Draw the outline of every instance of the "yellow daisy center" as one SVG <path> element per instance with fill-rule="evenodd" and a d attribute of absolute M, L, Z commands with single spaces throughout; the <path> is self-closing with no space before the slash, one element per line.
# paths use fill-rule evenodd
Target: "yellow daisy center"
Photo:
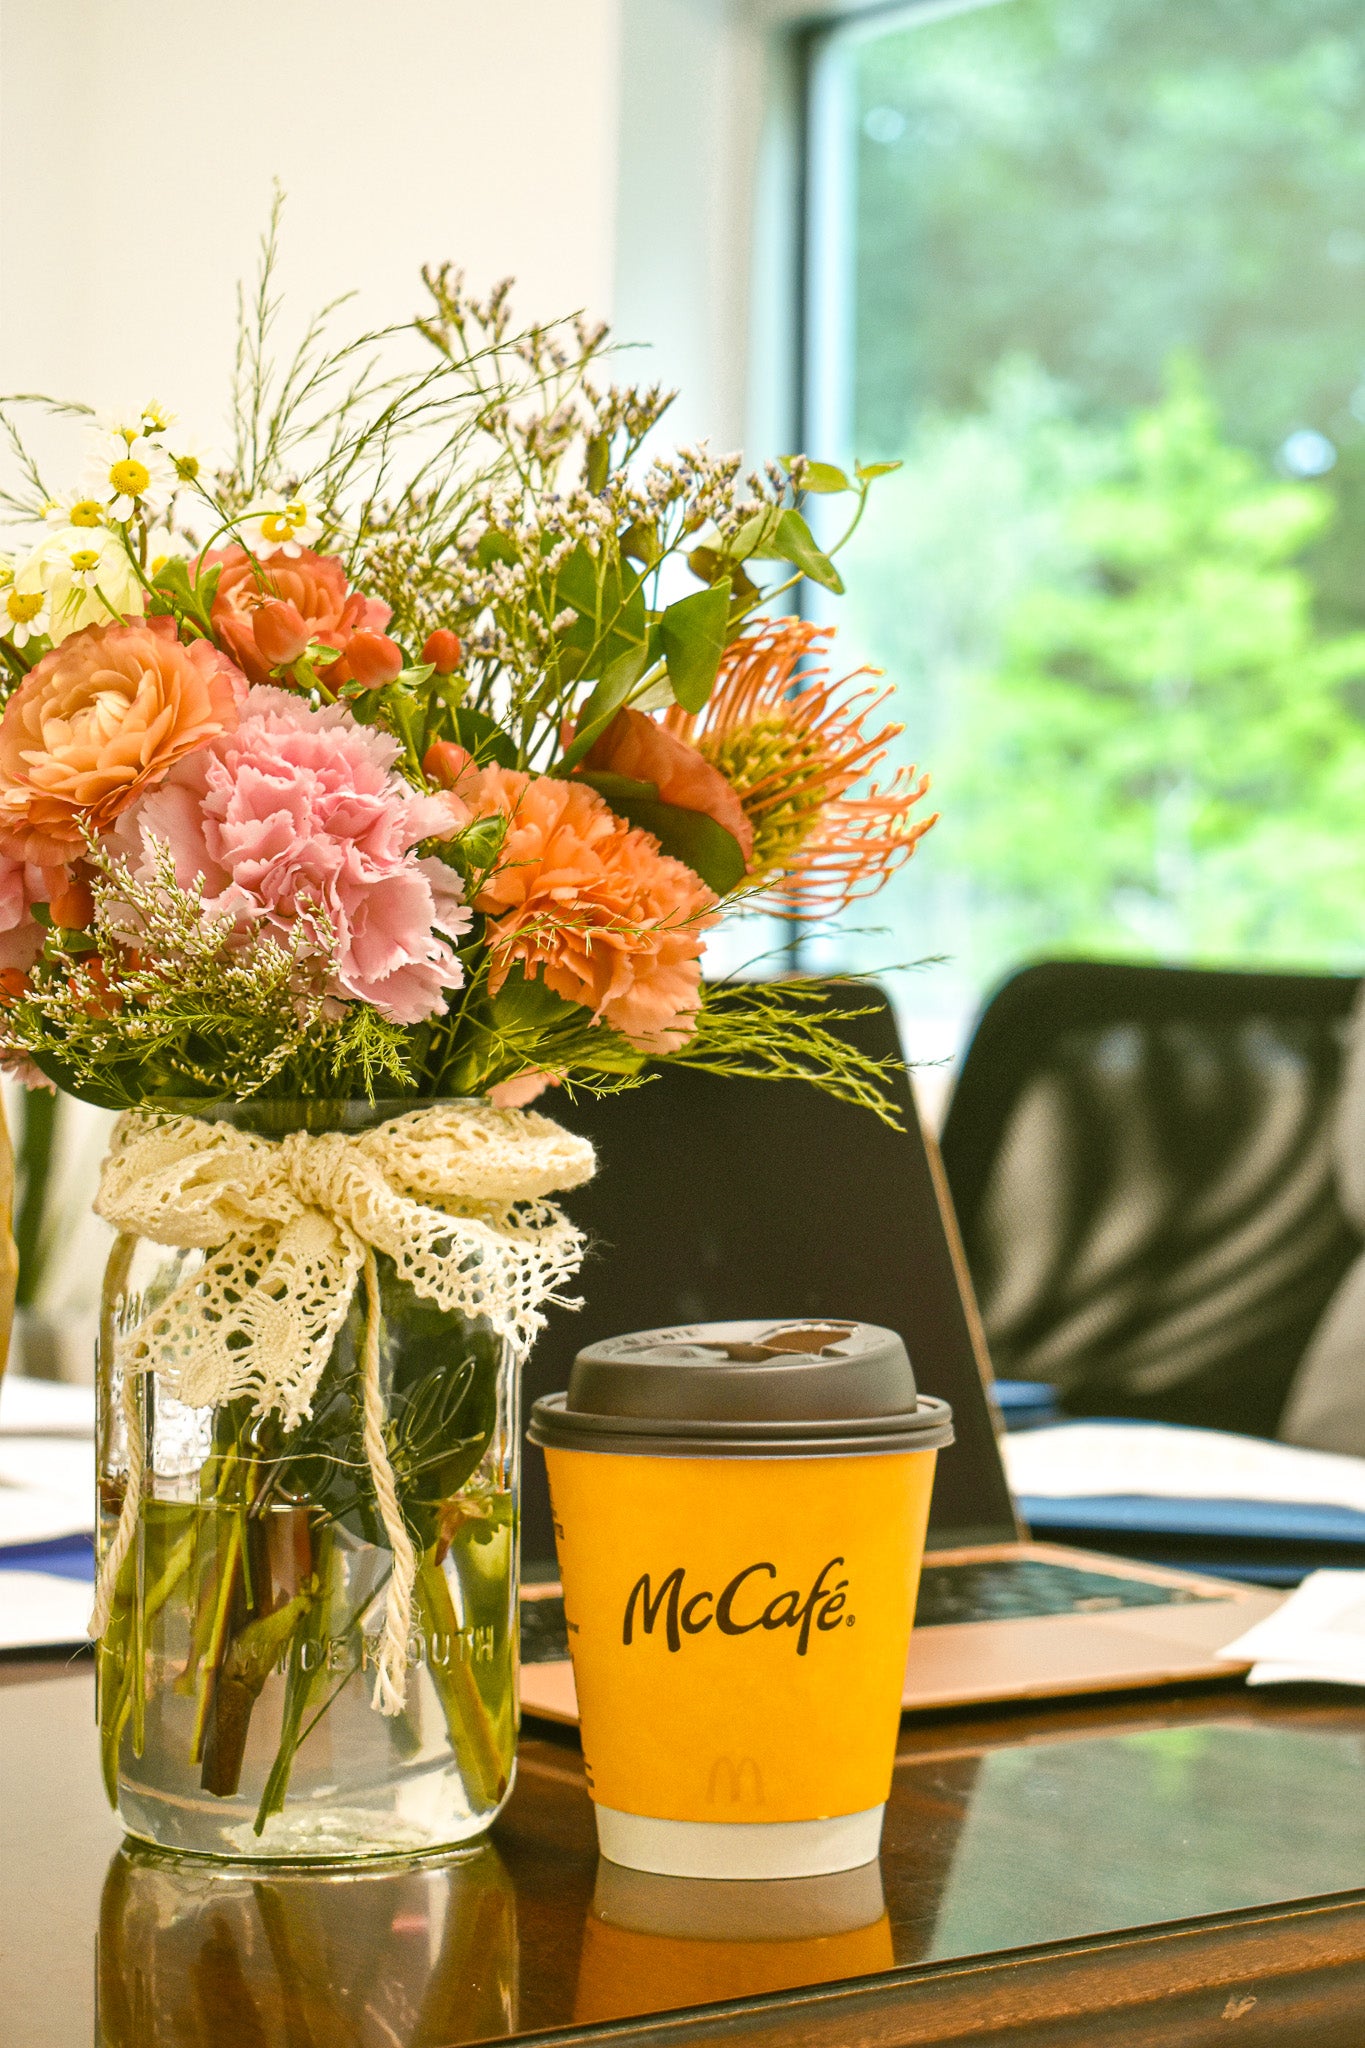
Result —
<path fill-rule="evenodd" d="M 192 455 L 183 455 L 173 458 L 174 466 L 178 478 L 185 482 L 193 482 L 200 474 L 200 464 L 197 458 Z"/>
<path fill-rule="evenodd" d="M 72 568 L 81 574 L 99 567 L 100 551 L 93 549 L 81 549 L 73 552 L 70 557 Z"/>
<path fill-rule="evenodd" d="M 69 512 L 70 523 L 75 526 L 85 528 L 97 527 L 102 523 L 103 508 L 97 500 L 87 499 L 74 503 Z"/>
<path fill-rule="evenodd" d="M 37 616 L 42 607 L 43 597 L 41 592 L 21 592 L 10 590 L 6 600 L 6 608 L 11 621 L 15 623 L 27 623 Z"/>
<path fill-rule="evenodd" d="M 145 493 L 150 483 L 150 472 L 145 464 L 135 458 L 130 457 L 113 463 L 109 471 L 109 480 L 119 494 L 138 498 Z"/>
<path fill-rule="evenodd" d="M 267 514 L 262 518 L 261 527 L 263 538 L 273 542 L 286 542 L 293 538 L 296 523 L 290 516 L 290 509 L 284 512 Z"/>

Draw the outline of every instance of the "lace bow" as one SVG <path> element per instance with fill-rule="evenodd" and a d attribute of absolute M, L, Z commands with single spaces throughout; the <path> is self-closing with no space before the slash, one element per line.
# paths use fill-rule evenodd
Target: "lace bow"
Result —
<path fill-rule="evenodd" d="M 164 1245 L 204 1251 L 208 1256 L 117 1345 L 129 1425 L 129 1475 L 118 1528 L 101 1564 L 90 1633 L 98 1637 L 108 1623 L 115 1582 L 135 1532 L 146 1453 L 131 1394 L 138 1375 L 152 1373 L 174 1399 L 201 1407 L 249 1395 L 258 1414 L 277 1410 L 289 1426 L 305 1417 L 361 1275 L 367 1294 L 364 1402 L 366 1452 L 394 1562 L 374 1696 L 381 1711 L 397 1713 L 403 1705 L 415 1562 L 384 1444 L 379 1370 L 377 1250 L 391 1257 L 402 1280 L 444 1309 L 487 1321 L 521 1361 L 582 1256 L 582 1236 L 544 1196 L 587 1180 L 596 1166 L 591 1145 L 541 1115 L 471 1101 L 420 1108 L 360 1134 L 297 1132 L 277 1141 L 190 1117 L 133 1112 L 119 1118 L 104 1165 L 95 1208 L 114 1227 Z"/>

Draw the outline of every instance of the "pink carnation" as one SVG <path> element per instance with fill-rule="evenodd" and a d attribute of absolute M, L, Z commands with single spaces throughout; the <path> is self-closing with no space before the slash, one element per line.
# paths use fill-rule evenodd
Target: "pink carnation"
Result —
<path fill-rule="evenodd" d="M 423 838 L 450 833 L 449 810 L 443 800 L 421 796 L 392 771 L 399 747 L 385 734 L 359 726 L 340 704 L 317 712 L 293 693 L 257 685 L 246 695 L 238 727 L 177 764 L 160 787 L 119 818 L 111 843 L 144 876 L 152 870 L 152 839 L 168 842 L 182 886 L 202 875 L 206 910 L 234 915 L 245 932 L 272 933 L 287 944 L 302 912 L 320 907 L 334 932 L 330 995 L 369 1002 L 396 1024 L 413 1024 L 439 1013 L 463 974 L 447 939 L 463 934 L 470 921 L 458 875 L 436 858 L 416 858 L 412 850 Z"/>
<path fill-rule="evenodd" d="M 49 870 L 0 854 L 0 972 L 25 973 L 34 965 L 44 944 L 45 930 L 32 915 L 32 905 L 50 900 L 52 881 L 64 879 L 65 869 Z"/>

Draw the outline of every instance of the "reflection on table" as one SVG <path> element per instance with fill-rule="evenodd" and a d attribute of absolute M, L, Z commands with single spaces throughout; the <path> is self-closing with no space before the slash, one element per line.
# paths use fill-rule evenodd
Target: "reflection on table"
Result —
<path fill-rule="evenodd" d="M 491 1845 L 434 1866 L 355 1872 L 260 1871 L 177 1860 L 130 1842 L 113 1859 L 104 1888 L 99 1922 L 97 2048 L 179 2048 L 228 2042 L 262 2048 L 298 2048 L 299 2043 L 396 2043 L 412 2048 L 504 2036 L 519 2028 L 516 1891 Z"/>
<path fill-rule="evenodd" d="M 671 2006 L 695 2006 L 802 1986 L 872 1975 L 894 1967 L 894 1953 L 879 1864 L 829 1876 L 794 1880 L 733 1882 L 669 1878 L 626 1870 L 604 1860 L 599 1866 L 591 1910 L 585 1922 L 573 2012 L 578 2023 L 621 2019 Z"/>
<path fill-rule="evenodd" d="M 0 1688 L 0 1754 L 30 1761 L 7 1781 L 0 1866 L 0 2003 L 7 2039 L 36 2048 L 314 2048 L 447 2048 L 763 1994 L 1261 1906 L 1358 1888 L 1365 1828 L 1365 1708 L 1348 1696 L 1287 1702 L 1230 1690 L 906 1723 L 880 1864 L 838 1879 L 720 1885 L 647 1878 L 601 1862 L 576 1744 L 527 1729 L 515 1792 L 490 1844 L 444 1861 L 362 1871 L 248 1870 L 172 1859 L 119 1840 L 95 1771 L 89 1677 Z"/>

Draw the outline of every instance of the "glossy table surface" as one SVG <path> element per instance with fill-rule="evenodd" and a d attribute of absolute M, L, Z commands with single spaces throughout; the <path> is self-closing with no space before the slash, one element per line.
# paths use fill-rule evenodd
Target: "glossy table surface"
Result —
<path fill-rule="evenodd" d="M 453 1861 L 353 1876 L 231 1872 L 164 1861 L 121 1840 L 97 1783 L 90 1666 L 1 1666 L 0 2036 L 19 2048 L 440 2048 L 511 2037 L 852 2042 L 978 2039 L 1023 2042 L 1365 2040 L 1365 1697 L 1323 1690 L 1256 1694 L 1234 1686 L 905 1722 L 880 1868 L 787 1886 L 711 1885 L 639 1878 L 599 1861 L 578 1751 L 573 1738 L 527 1724 L 516 1791 L 490 1843 Z"/>

